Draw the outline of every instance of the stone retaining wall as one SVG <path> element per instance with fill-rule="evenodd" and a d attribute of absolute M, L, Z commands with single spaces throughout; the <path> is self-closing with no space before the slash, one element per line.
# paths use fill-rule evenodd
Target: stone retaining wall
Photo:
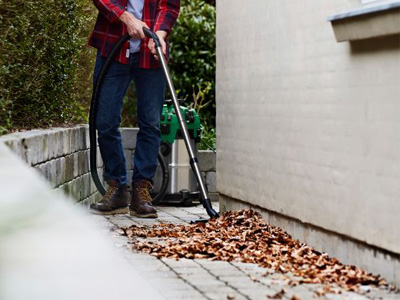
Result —
<path fill-rule="evenodd" d="M 1 137 L 0 142 L 3 142 L 29 165 L 33 167 L 39 171 L 41 175 L 45 177 L 53 189 L 59 189 L 63 190 L 77 202 L 84 204 L 88 204 L 97 201 L 100 197 L 91 179 L 89 169 L 89 148 L 88 127 L 83 125 L 70 128 L 55 128 L 47 130 L 35 130 L 15 133 Z M 98 156 L 98 170 L 101 178 L 102 170 L 102 162 L 99 154 Z"/>
<path fill-rule="evenodd" d="M 38 170 L 41 175 L 45 177 L 53 189 L 62 190 L 78 203 L 87 206 L 100 199 L 100 195 L 91 179 L 89 167 L 89 134 L 87 125 L 81 125 L 71 128 L 56 128 L 45 130 L 34 130 L 14 133 L 0 137 L 0 143 L 4 143 L 15 153 L 20 157 L 29 165 Z M 210 151 L 199 151 L 200 168 L 203 174 L 210 193 L 211 200 L 218 200 L 218 195 L 216 189 L 215 154 Z M 131 181 L 132 171 L 132 158 L 134 153 L 136 142 L 137 128 L 122 128 L 121 132 L 129 177 L 129 182 Z M 97 158 L 98 172 L 101 179 L 102 177 L 103 165 L 99 151 L 98 152 Z"/>

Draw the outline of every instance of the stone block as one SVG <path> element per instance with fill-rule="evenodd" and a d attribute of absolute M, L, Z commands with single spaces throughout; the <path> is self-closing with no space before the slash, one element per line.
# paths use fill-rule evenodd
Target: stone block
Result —
<path fill-rule="evenodd" d="M 85 151 L 79 151 L 78 154 L 78 176 L 80 176 L 88 172 L 89 170 L 89 163 L 88 156 L 88 152 L 87 150 Z"/>
<path fill-rule="evenodd" d="M 127 171 L 128 177 L 128 185 L 131 185 L 133 173 L 133 170 L 129 170 Z"/>
<path fill-rule="evenodd" d="M 201 172 L 201 174 L 204 184 L 206 181 L 206 172 Z"/>
<path fill-rule="evenodd" d="M 43 132 L 35 132 L 35 133 L 22 138 L 21 141 L 22 146 L 25 152 L 27 162 L 31 165 L 35 165 L 44 161 L 48 160 L 49 153 L 48 144 L 48 135 Z"/>
<path fill-rule="evenodd" d="M 33 167 L 35 170 L 40 175 L 38 176 L 44 177 L 44 170 L 41 170 L 41 166 L 43 165 L 37 165 Z"/>
<path fill-rule="evenodd" d="M 81 198 L 86 198 L 90 196 L 91 192 L 91 178 L 90 173 L 89 173 L 82 175 L 82 183 L 81 190 L 82 190 L 81 194 Z"/>
<path fill-rule="evenodd" d="M 88 203 L 90 207 L 90 204 L 98 202 L 96 200 L 96 195 L 100 193 L 97 193 L 92 195 L 88 198 Z"/>
<path fill-rule="evenodd" d="M 24 161 L 30 165 L 32 165 L 32 160 L 37 161 L 37 154 L 35 150 L 37 148 L 36 145 L 36 140 L 32 138 L 31 140 L 32 136 L 36 135 L 37 131 L 34 131 L 30 132 L 24 132 L 18 133 L 14 136 L 21 141 L 20 145 L 23 156 Z M 29 141 L 29 143 L 26 142 L 27 138 Z"/>
<path fill-rule="evenodd" d="M 49 181 L 53 189 L 54 188 L 57 186 L 57 160 L 55 159 L 51 159 L 53 160 L 49 161 L 50 167 Z"/>
<path fill-rule="evenodd" d="M 74 164 L 73 171 L 73 177 L 75 178 L 79 176 L 79 152 L 76 152 L 72 154 L 73 158 L 73 166 Z"/>
<path fill-rule="evenodd" d="M 80 134 L 80 146 L 82 147 L 82 151 L 83 150 L 89 149 L 90 143 L 88 138 L 89 134 L 88 127 L 86 126 L 82 126 L 79 128 Z"/>
<path fill-rule="evenodd" d="M 97 190 L 97 189 L 94 182 L 93 181 L 92 177 L 90 176 L 89 180 L 90 194 L 94 194 Z"/>
<path fill-rule="evenodd" d="M 70 155 L 72 154 L 65 156 L 65 160 L 64 161 L 65 165 L 64 174 L 64 181 L 67 182 L 75 178 L 74 173 L 74 155 Z"/>
<path fill-rule="evenodd" d="M 55 130 L 53 137 L 53 145 L 54 157 L 52 158 L 56 158 L 62 156 L 63 148 L 63 133 L 59 130 Z"/>
<path fill-rule="evenodd" d="M 51 175 L 51 164 L 48 162 L 47 162 L 40 164 L 35 166 L 35 167 L 41 175 L 42 176 L 48 181 L 50 181 Z"/>
<path fill-rule="evenodd" d="M 55 185 L 58 186 L 64 183 L 65 181 L 65 158 L 63 157 L 61 157 L 55 160 Z"/>
<path fill-rule="evenodd" d="M 65 142 L 64 136 L 68 136 L 67 135 L 64 131 L 58 131 L 56 134 L 56 141 L 55 141 L 57 145 L 56 157 L 60 157 L 64 155 L 64 148 L 66 147 Z"/>
<path fill-rule="evenodd" d="M 89 174 L 85 174 L 80 177 L 80 197 L 79 199 L 80 201 L 88 197 L 89 195 L 89 184 L 88 186 L 86 179 L 87 181 L 87 175 Z"/>
<path fill-rule="evenodd" d="M 64 194 L 66 194 L 65 191 L 65 184 L 63 184 L 53 189 L 52 191 L 56 193 L 60 192 Z"/>
<path fill-rule="evenodd" d="M 7 136 L 3 136 L 5 137 L 0 137 L 0 142 L 4 142 L 12 151 L 14 153 L 18 156 L 25 161 L 26 161 L 26 157 L 25 150 L 20 139 L 16 137 L 11 138 Z"/>
<path fill-rule="evenodd" d="M 200 171 L 205 172 L 211 171 L 215 171 L 216 169 L 216 154 L 215 154 L 210 150 L 202 150 L 198 152 L 198 158 Z"/>
<path fill-rule="evenodd" d="M 101 200 L 102 199 L 102 195 L 99 193 L 95 193 L 93 199 L 94 197 L 94 202 L 97 202 Z"/>
<path fill-rule="evenodd" d="M 53 159 L 49 161 L 50 167 L 50 171 L 49 178 L 48 178 L 52 188 L 55 188 L 57 185 L 57 160 L 55 159 Z"/>
<path fill-rule="evenodd" d="M 97 147 L 97 167 L 103 167 L 104 163 L 103 165 L 103 162 L 101 154 L 99 147 Z"/>
<path fill-rule="evenodd" d="M 90 143 L 89 128 L 86 124 L 84 127 L 85 129 L 84 133 L 85 139 L 85 144 L 86 148 L 89 148 L 90 147 Z"/>
<path fill-rule="evenodd" d="M 209 192 L 212 193 L 213 193 L 217 192 L 216 185 L 216 172 L 211 171 L 206 173 L 206 184 Z"/>
<path fill-rule="evenodd" d="M 71 148 L 69 136 L 71 129 L 67 129 L 69 130 L 63 130 L 63 143 L 62 156 L 63 156 L 67 155 L 71 153 Z"/>
<path fill-rule="evenodd" d="M 127 170 L 132 170 L 133 168 L 133 151 L 131 150 L 124 150 L 124 153 L 126 161 L 126 166 Z"/>
<path fill-rule="evenodd" d="M 76 130 L 77 129 L 73 128 L 69 131 L 69 139 L 70 149 L 71 153 L 77 152 L 78 151 L 76 143 L 76 134 L 77 136 Z"/>
<path fill-rule="evenodd" d="M 58 147 L 58 136 L 56 131 L 55 130 L 51 130 L 48 135 L 48 143 L 49 159 L 53 159 L 57 157 Z"/>
<path fill-rule="evenodd" d="M 70 196 L 77 201 L 79 201 L 81 198 L 81 193 L 82 177 L 78 177 L 72 181 L 71 187 Z"/>
<path fill-rule="evenodd" d="M 134 150 L 136 145 L 136 137 L 139 130 L 138 128 L 122 128 L 120 129 L 121 133 L 123 148 L 125 149 Z"/>
<path fill-rule="evenodd" d="M 85 174 L 89 172 L 90 172 L 90 150 L 84 150 L 86 155 L 87 169 L 83 174 Z"/>
<path fill-rule="evenodd" d="M 80 151 L 85 150 L 84 147 L 85 133 L 82 129 L 81 127 L 76 127 L 76 133 L 77 131 L 76 138 L 76 147 L 77 151 Z"/>
<path fill-rule="evenodd" d="M 71 196 L 72 190 L 72 186 L 74 182 L 75 181 L 72 181 L 68 182 L 60 186 L 63 190 L 66 195 Z"/>
<path fill-rule="evenodd" d="M 82 144 L 81 132 L 79 127 L 76 127 L 72 129 L 70 141 L 71 145 L 71 151 L 74 152 L 78 152 L 83 149 Z"/>
<path fill-rule="evenodd" d="M 49 160 L 49 144 L 48 135 L 47 133 L 42 135 L 42 139 L 40 144 L 37 145 L 39 146 L 38 150 L 41 154 L 40 160 L 37 162 L 44 162 Z"/>

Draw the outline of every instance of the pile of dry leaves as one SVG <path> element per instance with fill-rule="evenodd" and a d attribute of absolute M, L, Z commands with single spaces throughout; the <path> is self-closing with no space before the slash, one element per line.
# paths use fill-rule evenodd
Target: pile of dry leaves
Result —
<path fill-rule="evenodd" d="M 375 276 L 354 266 L 343 265 L 337 259 L 328 257 L 327 253 L 321 253 L 296 240 L 292 239 L 290 235 L 279 228 L 266 224 L 259 213 L 251 210 L 245 210 L 237 212 L 226 212 L 220 218 L 211 220 L 207 224 L 202 223 L 191 225 L 160 224 L 149 227 L 140 227 L 134 226 L 123 229 L 123 233 L 130 238 L 135 248 L 157 257 L 182 258 L 192 259 L 197 258 L 205 258 L 213 260 L 232 261 L 255 263 L 263 267 L 270 268 L 282 273 L 290 272 L 303 278 L 300 283 L 335 283 L 349 290 L 355 290 L 358 284 L 386 285 L 385 281 L 379 276 Z M 137 239 L 138 237 L 142 238 L 157 237 L 163 239 L 157 241 Z"/>

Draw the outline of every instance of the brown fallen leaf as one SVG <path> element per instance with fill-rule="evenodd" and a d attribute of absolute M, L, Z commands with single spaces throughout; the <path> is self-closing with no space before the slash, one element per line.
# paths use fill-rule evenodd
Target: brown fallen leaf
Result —
<path fill-rule="evenodd" d="M 285 293 L 285 292 L 282 288 L 282 290 L 271 296 L 266 296 L 270 299 L 282 299 L 282 298 Z"/>
<path fill-rule="evenodd" d="M 293 239 L 290 235 L 278 227 L 271 226 L 264 221 L 259 213 L 252 210 L 244 210 L 235 212 L 226 212 L 219 218 L 213 219 L 206 223 L 200 223 L 191 225 L 157 224 L 150 226 L 132 226 L 115 230 L 122 235 L 126 235 L 135 249 L 159 258 L 166 257 L 177 260 L 181 258 L 192 259 L 200 258 L 204 259 L 226 261 L 236 261 L 248 263 L 254 263 L 279 273 L 291 273 L 302 278 L 301 283 L 320 284 L 336 284 L 350 291 L 358 291 L 359 285 L 387 286 L 386 281 L 378 275 L 371 274 L 355 266 L 344 265 L 334 258 L 329 257 L 328 254 L 319 252 L 305 244 Z M 289 285 L 296 285 L 300 282 L 283 277 Z M 331 290 L 321 289 L 321 295 L 332 292 Z"/>

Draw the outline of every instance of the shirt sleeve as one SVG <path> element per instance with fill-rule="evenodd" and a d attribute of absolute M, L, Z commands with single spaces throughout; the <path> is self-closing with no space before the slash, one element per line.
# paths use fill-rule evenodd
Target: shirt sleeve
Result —
<path fill-rule="evenodd" d="M 102 15 L 107 18 L 108 21 L 112 23 L 113 22 L 117 21 L 122 14 L 125 10 L 125 8 L 116 0 L 93 0 L 94 4 Z"/>
<path fill-rule="evenodd" d="M 180 7 L 180 0 L 159 0 L 157 5 L 155 25 L 153 30 L 156 31 L 161 30 L 165 31 L 169 34 L 179 15 Z"/>

